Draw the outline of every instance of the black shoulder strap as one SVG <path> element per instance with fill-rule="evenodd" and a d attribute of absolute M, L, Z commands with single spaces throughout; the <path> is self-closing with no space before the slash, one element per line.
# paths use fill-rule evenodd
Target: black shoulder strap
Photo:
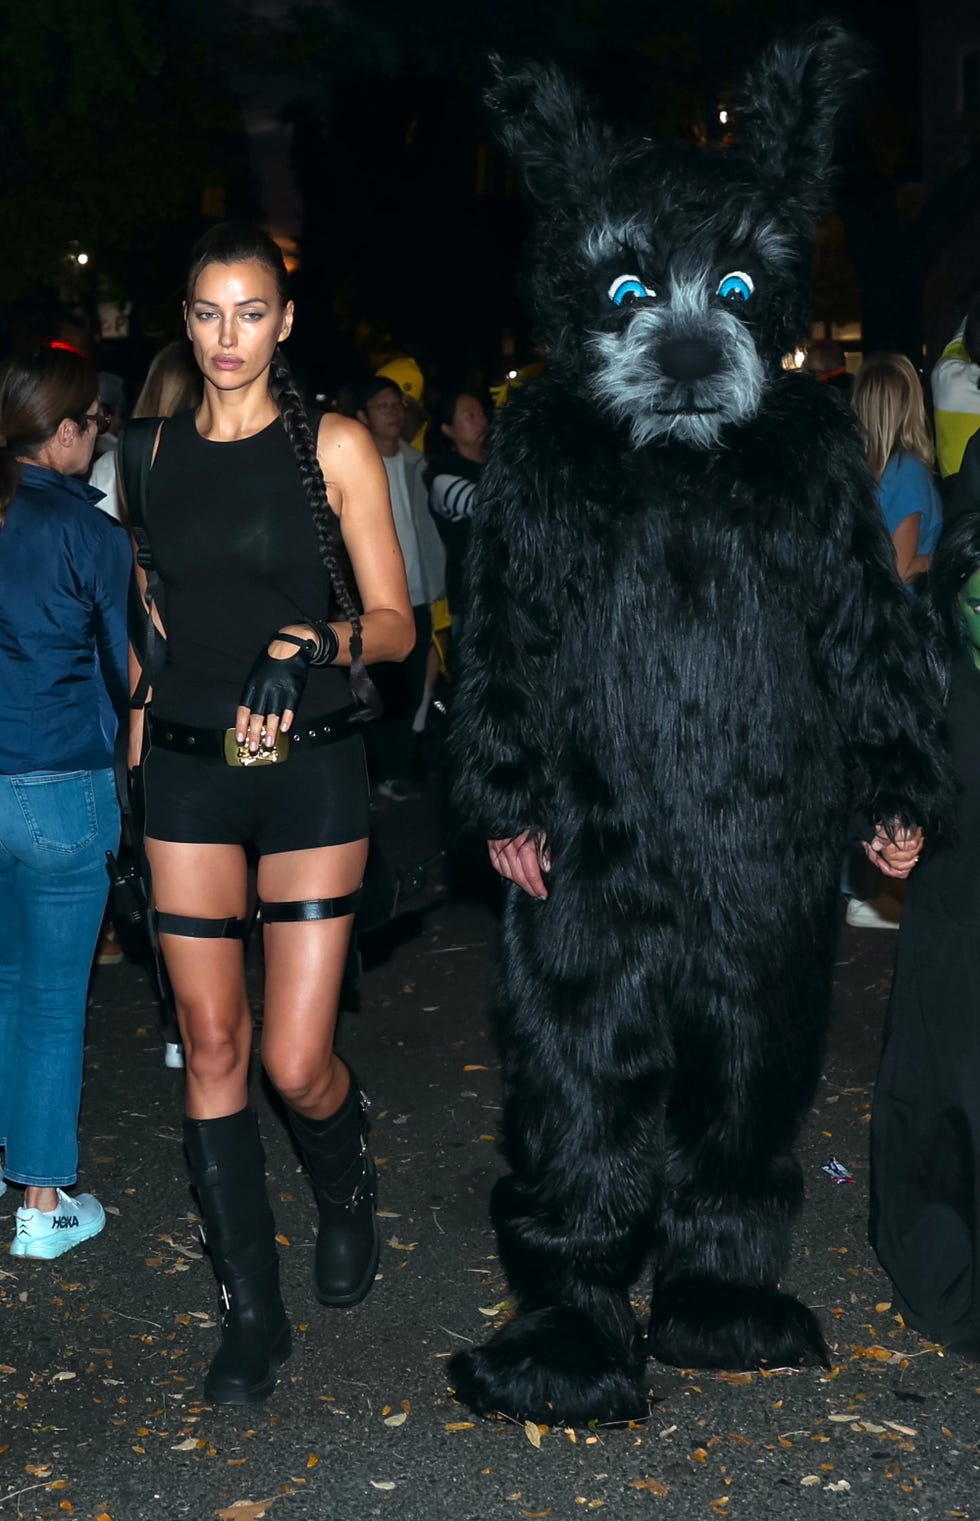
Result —
<path fill-rule="evenodd" d="M 146 498 L 156 436 L 163 420 L 159 418 L 141 418 L 128 421 L 119 437 L 118 454 L 122 483 L 131 527 L 135 534 L 145 532 Z"/>
<path fill-rule="evenodd" d="M 152 612 L 159 585 L 159 577 L 154 565 L 146 521 L 147 494 L 155 441 L 163 420 L 159 418 L 141 418 L 128 421 L 120 436 L 118 450 L 120 473 L 131 532 L 136 543 L 136 559 L 146 576 L 145 600 L 133 578 L 130 586 L 129 613 L 130 636 L 141 665 L 140 680 L 131 698 L 131 707 L 141 708 L 145 705 L 148 691 L 163 665 L 166 645 L 155 625 Z"/>

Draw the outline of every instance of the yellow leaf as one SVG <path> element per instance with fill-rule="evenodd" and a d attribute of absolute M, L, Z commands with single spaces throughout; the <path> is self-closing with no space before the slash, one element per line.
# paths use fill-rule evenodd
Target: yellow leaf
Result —
<path fill-rule="evenodd" d="M 699 1447 L 690 1455 L 693 1460 L 699 1462 L 705 1462 L 708 1456 L 707 1451 L 703 1448 Z"/>
<path fill-rule="evenodd" d="M 531 1521 L 543 1521 L 543 1518 L 551 1517 L 551 1510 L 538 1511 L 522 1510 L 521 1515 Z"/>
<path fill-rule="evenodd" d="M 657 1479 L 649 1477 L 632 1481 L 629 1487 L 638 1490 L 644 1490 L 656 1496 L 664 1497 L 669 1494 L 669 1487 Z"/>
<path fill-rule="evenodd" d="M 535 1422 L 528 1420 L 524 1422 L 524 1431 L 527 1439 L 535 1449 L 540 1449 L 542 1430 Z"/>
<path fill-rule="evenodd" d="M 882 1301 L 875 1304 L 875 1311 L 878 1313 L 883 1313 L 891 1309 L 891 1301 Z"/>
<path fill-rule="evenodd" d="M 68 1487 L 68 1481 L 64 1479 L 60 1479 L 48 1483 L 45 1487 L 47 1491 L 56 1491 L 64 1489 Z"/>
<path fill-rule="evenodd" d="M 403 1412 L 390 1415 L 383 1420 L 386 1426 L 394 1428 L 399 1427 L 405 1423 L 408 1417 L 407 1412 Z"/>
<path fill-rule="evenodd" d="M 406 1244 L 399 1241 L 396 1237 L 392 1237 L 387 1241 L 388 1246 L 393 1249 L 408 1252 L 414 1251 L 417 1243 L 410 1243 Z"/>
<path fill-rule="evenodd" d="M 394 1490 L 396 1486 L 393 1481 L 378 1481 L 370 1480 L 372 1487 L 382 1491 L 390 1491 Z"/>
<path fill-rule="evenodd" d="M 512 1308 L 512 1303 L 508 1298 L 493 1306 L 489 1307 L 479 1307 L 479 1313 L 489 1318 L 492 1318 Z"/>
<path fill-rule="evenodd" d="M 451 1432 L 474 1429 L 475 1424 L 473 1421 L 462 1421 L 458 1422 L 448 1423 L 444 1425 L 445 1430 Z"/>
<path fill-rule="evenodd" d="M 291 1243 L 288 1237 L 281 1233 L 276 1233 L 275 1239 L 281 1246 L 289 1246 Z"/>
<path fill-rule="evenodd" d="M 463 1072 L 487 1071 L 490 1069 L 485 1065 L 479 1064 L 466 1064 L 463 1068 Z"/>
<path fill-rule="evenodd" d="M 318 1466 L 320 1460 L 316 1454 L 311 1453 L 308 1457 L 306 1464 L 306 1469 L 311 1469 Z"/>
<path fill-rule="evenodd" d="M 747 1372 L 721 1372 L 716 1375 L 717 1380 L 733 1385 L 747 1385 L 752 1383 L 753 1379 L 753 1373 Z"/>

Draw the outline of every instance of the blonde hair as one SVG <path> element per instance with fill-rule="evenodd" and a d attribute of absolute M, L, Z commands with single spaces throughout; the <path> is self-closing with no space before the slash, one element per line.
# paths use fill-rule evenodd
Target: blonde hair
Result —
<path fill-rule="evenodd" d="M 200 404 L 203 391 L 203 380 L 188 339 L 178 339 L 162 348 L 152 360 L 143 386 L 132 412 L 133 418 L 156 417 L 168 417 Z"/>
<path fill-rule="evenodd" d="M 925 409 L 922 386 L 918 374 L 909 359 L 902 354 L 880 353 L 866 358 L 855 376 L 851 404 L 863 429 L 866 452 L 875 477 L 879 479 L 894 453 L 908 453 L 917 458 L 930 470 L 934 467 L 935 451 Z"/>

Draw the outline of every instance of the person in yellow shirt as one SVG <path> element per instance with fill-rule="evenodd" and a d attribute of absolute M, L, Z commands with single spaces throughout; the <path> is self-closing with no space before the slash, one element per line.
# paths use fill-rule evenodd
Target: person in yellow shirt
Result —
<path fill-rule="evenodd" d="M 958 473 L 965 447 L 973 433 L 980 429 L 980 292 L 973 297 L 965 319 L 935 365 L 931 380 L 933 400 L 937 456 L 941 474 L 944 478 Z"/>

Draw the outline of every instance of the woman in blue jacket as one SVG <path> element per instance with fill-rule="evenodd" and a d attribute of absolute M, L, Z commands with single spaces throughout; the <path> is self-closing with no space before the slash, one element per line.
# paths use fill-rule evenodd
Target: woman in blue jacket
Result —
<path fill-rule="evenodd" d="M 3 1178 L 26 1189 L 9 1252 L 21 1257 L 54 1258 L 102 1231 L 106 1214 L 91 1194 L 69 1195 L 62 1190 L 76 1182 L 87 982 L 107 896 L 105 853 L 118 845 L 119 819 L 111 762 L 118 716 L 126 709 L 126 597 L 132 557 L 127 534 L 95 506 L 102 494 L 74 478 L 87 473 L 99 424 L 96 370 L 81 354 L 61 348 L 44 348 L 31 363 L 11 362 L 0 376 L 0 1142 Z"/>

